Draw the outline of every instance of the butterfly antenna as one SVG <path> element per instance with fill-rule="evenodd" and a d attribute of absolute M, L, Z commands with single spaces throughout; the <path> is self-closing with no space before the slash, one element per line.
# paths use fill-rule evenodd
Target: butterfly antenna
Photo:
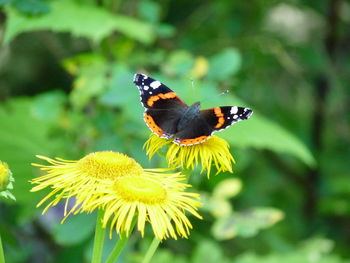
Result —
<path fill-rule="evenodd" d="M 220 93 L 215 95 L 214 97 L 216 97 L 224 95 L 230 92 L 227 88 L 225 91 L 224 89 L 224 91 Z M 213 98 L 212 96 L 211 98 Z"/>
<path fill-rule="evenodd" d="M 225 90 L 219 94 L 217 95 L 220 96 L 226 94 L 230 92 L 227 88 L 226 90 Z"/>
<path fill-rule="evenodd" d="M 230 92 L 228 89 L 226 90 L 225 90 L 222 92 L 213 96 L 208 97 L 204 98 L 203 97 L 203 101 L 202 99 L 201 102 L 212 101 L 214 101 L 212 100 L 218 97 L 226 94 Z"/>
<path fill-rule="evenodd" d="M 195 81 L 193 78 L 190 78 L 191 84 L 191 92 L 193 96 L 196 94 L 196 90 Z"/>
<path fill-rule="evenodd" d="M 196 90 L 195 84 L 195 80 L 192 78 L 190 79 L 191 83 L 192 91 L 195 96 L 195 88 Z M 225 90 L 220 93 L 215 95 L 214 97 L 215 97 L 219 96 L 224 95 L 230 92 L 227 88 L 226 90 Z M 202 100 L 202 102 L 207 101 L 209 101 L 213 99 L 213 96 L 209 96 L 211 97 L 207 97 Z"/>
<path fill-rule="evenodd" d="M 195 80 L 191 78 L 191 80 L 190 78 L 192 90 L 195 90 L 195 82 L 194 84 Z"/>

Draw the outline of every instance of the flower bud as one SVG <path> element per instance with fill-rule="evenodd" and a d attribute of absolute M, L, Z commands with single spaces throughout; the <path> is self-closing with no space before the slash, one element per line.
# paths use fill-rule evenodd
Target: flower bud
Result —
<path fill-rule="evenodd" d="M 12 176 L 11 172 L 6 163 L 0 161 L 0 192 L 7 190 L 9 188 L 7 188 L 10 182 L 10 179 Z"/>

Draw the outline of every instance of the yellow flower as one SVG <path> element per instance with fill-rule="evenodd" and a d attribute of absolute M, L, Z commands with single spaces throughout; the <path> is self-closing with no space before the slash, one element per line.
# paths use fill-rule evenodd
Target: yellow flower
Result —
<path fill-rule="evenodd" d="M 188 146 L 180 146 L 167 139 L 163 139 L 152 133 L 150 137 L 146 142 L 144 146 L 146 149 L 147 154 L 151 159 L 163 146 L 167 145 L 168 147 L 166 154 L 167 161 L 170 167 L 182 167 L 186 169 L 192 169 L 199 164 L 201 165 L 201 173 L 206 170 L 208 178 L 213 164 L 216 168 L 218 173 L 227 171 L 232 173 L 232 166 L 235 162 L 235 161 L 229 150 L 229 145 L 225 140 L 215 136 L 210 137 L 207 141 L 199 144 Z"/>
<path fill-rule="evenodd" d="M 102 197 L 97 200 L 85 209 L 91 211 L 98 207 L 103 207 L 105 211 L 103 222 L 103 227 L 110 223 L 110 237 L 113 229 L 119 234 L 123 233 L 129 234 L 133 219 L 136 215 L 137 228 L 143 237 L 146 222 L 150 222 L 154 233 L 157 239 L 161 240 L 170 237 L 175 239 L 179 236 L 187 238 L 190 230 L 192 226 L 185 214 L 185 210 L 198 218 L 202 218 L 197 212 L 197 207 L 201 206 L 197 200 L 200 194 L 186 192 L 184 191 L 189 185 L 182 183 L 186 178 L 178 173 L 172 174 L 155 174 L 141 177 L 135 176 L 127 176 L 119 178 L 111 184 L 105 184 Z"/>
<path fill-rule="evenodd" d="M 7 163 L 0 161 L 0 196 L 2 196 L 6 198 L 10 198 L 11 199 L 16 200 L 15 198 L 9 190 L 13 189 L 13 185 L 14 179 L 10 170 L 7 164 Z"/>
<path fill-rule="evenodd" d="M 47 209 L 58 204 L 62 199 L 66 199 L 66 203 L 65 216 L 73 212 L 78 213 L 81 209 L 81 204 L 79 199 L 68 213 L 67 210 L 68 204 L 70 197 L 85 196 L 84 202 L 89 202 L 91 198 L 97 198 L 91 196 L 91 193 L 98 189 L 99 182 L 104 181 L 109 182 L 115 178 L 130 174 L 136 176 L 141 176 L 144 172 L 143 168 L 133 159 L 123 154 L 109 151 L 101 152 L 91 153 L 77 161 L 64 160 L 59 158 L 53 159 L 38 155 L 37 157 L 46 161 L 53 165 L 32 164 L 40 168 L 41 170 L 47 172 L 47 174 L 36 178 L 30 181 L 33 184 L 39 184 L 31 189 L 32 192 L 38 191 L 48 187 L 53 189 L 49 194 L 38 203 L 37 207 L 41 205 L 52 197 L 54 198 L 45 208 L 42 213 L 46 213 Z"/>
<path fill-rule="evenodd" d="M 129 234 L 133 218 L 137 217 L 137 227 L 143 236 L 146 221 L 150 222 L 155 235 L 160 240 L 169 237 L 175 238 L 178 236 L 187 237 L 192 226 L 185 215 L 186 211 L 201 219 L 201 217 L 197 212 L 199 194 L 184 192 L 189 185 L 182 183 L 185 177 L 178 173 L 164 173 L 167 169 L 144 169 L 133 159 L 121 153 L 109 152 L 92 153 L 77 161 L 71 161 L 59 159 L 54 160 L 43 156 L 37 157 L 47 161 L 52 165 L 45 165 L 33 164 L 48 173 L 30 181 L 34 184 L 39 184 L 30 191 L 38 191 L 47 187 L 53 189 L 38 205 L 39 206 L 51 198 L 53 199 L 45 208 L 43 213 L 63 199 L 66 199 L 66 208 L 70 198 L 74 197 L 76 202 L 69 212 L 65 211 L 66 218 L 70 213 L 92 212 L 96 209 L 105 209 L 103 221 L 104 228 L 109 222 L 111 230 L 115 228 L 118 234 L 124 233 Z"/>

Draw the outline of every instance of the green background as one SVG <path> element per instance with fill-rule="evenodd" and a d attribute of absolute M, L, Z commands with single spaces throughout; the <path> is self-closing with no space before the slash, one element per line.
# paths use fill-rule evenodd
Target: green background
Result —
<path fill-rule="evenodd" d="M 203 108 L 227 105 L 248 106 L 255 112 L 251 118 L 217 134 L 228 141 L 236 161 L 233 174 L 212 175 L 210 180 L 199 174 L 200 166 L 191 174 L 190 183 L 203 196 L 202 221 L 190 217 L 194 227 L 189 239 L 163 241 L 152 262 L 232 262 L 236 263 L 313 262 L 347 262 L 350 255 L 350 187 L 349 175 L 350 140 L 349 87 L 350 65 L 349 46 L 350 3 L 342 0 L 239 1 L 225 0 L 220 1 L 76 0 L 0 0 L 0 160 L 8 163 L 16 179 L 13 192 L 18 201 L 0 200 L 0 230 L 7 262 L 86 262 L 90 261 L 95 219 L 96 214 L 72 216 L 64 225 L 59 224 L 63 211 L 60 205 L 42 216 L 41 209 L 34 207 L 46 192 L 31 193 L 28 180 L 40 174 L 30 163 L 39 162 L 35 154 L 76 160 L 93 151 L 112 150 L 128 154 L 146 167 L 167 167 L 163 157 L 158 156 L 149 161 L 142 147 L 150 132 L 143 121 L 138 91 L 131 81 L 135 73 L 144 72 L 171 87 L 188 105 L 201 100 Z M 143 239 L 135 232 L 118 262 L 140 262 L 153 237 L 149 227 Z M 118 239 L 115 234 L 112 240 L 106 239 L 106 255 Z"/>

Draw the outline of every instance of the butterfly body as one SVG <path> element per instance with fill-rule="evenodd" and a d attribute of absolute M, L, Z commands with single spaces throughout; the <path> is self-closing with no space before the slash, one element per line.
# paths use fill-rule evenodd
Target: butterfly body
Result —
<path fill-rule="evenodd" d="M 199 117 L 200 113 L 200 104 L 198 101 L 191 106 L 185 109 L 177 125 L 177 130 L 178 132 L 184 129 L 190 125 L 192 121 L 193 121 Z"/>
<path fill-rule="evenodd" d="M 183 146 L 187 146 L 201 143 L 209 139 L 212 134 L 228 127 L 241 120 L 245 120 L 251 116 L 252 112 L 250 109 L 236 106 L 226 106 L 211 108 L 213 109 L 200 110 L 200 102 L 197 102 L 190 106 L 185 103 L 167 86 L 152 78 L 143 74 L 135 74 L 134 81 L 140 92 L 141 104 L 145 107 L 144 118 L 145 122 L 152 132 L 162 138 L 170 139 L 174 137 L 173 143 Z"/>

